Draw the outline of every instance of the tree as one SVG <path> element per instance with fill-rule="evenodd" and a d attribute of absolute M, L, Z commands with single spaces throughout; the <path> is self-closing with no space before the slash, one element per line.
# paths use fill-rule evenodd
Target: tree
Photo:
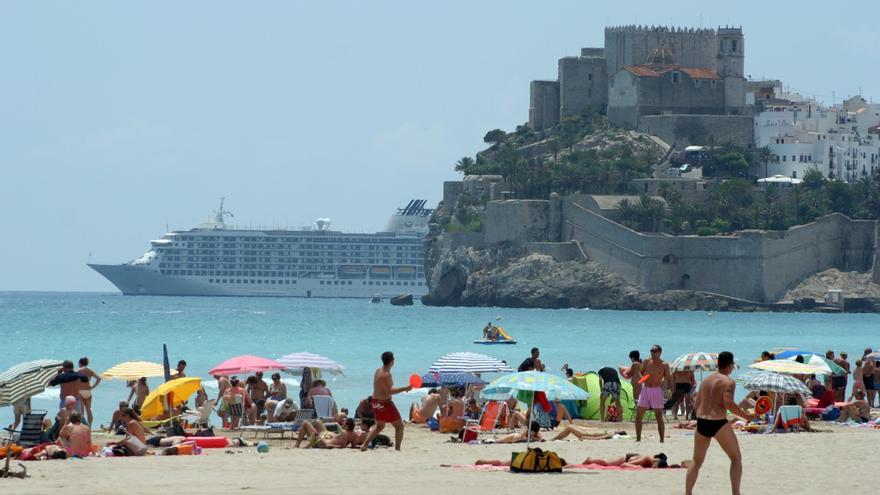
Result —
<path fill-rule="evenodd" d="M 812 191 L 816 191 L 821 189 L 823 185 L 824 181 L 824 176 L 819 170 L 815 168 L 810 168 L 804 175 L 802 179 L 802 186 L 806 189 Z"/>
<path fill-rule="evenodd" d="M 834 212 L 838 212 L 848 216 L 853 216 L 853 194 L 852 190 L 848 184 L 842 181 L 836 180 L 828 182 L 825 186 L 827 196 L 830 210 Z"/>
<path fill-rule="evenodd" d="M 499 129 L 495 129 L 486 133 L 483 139 L 484 142 L 493 145 L 493 147 L 497 147 L 503 143 L 507 141 L 507 136 L 505 132 Z"/>
<path fill-rule="evenodd" d="M 466 175 L 473 169 L 476 164 L 474 159 L 466 156 L 462 158 L 457 161 L 455 167 L 455 171 L 461 172 Z"/>

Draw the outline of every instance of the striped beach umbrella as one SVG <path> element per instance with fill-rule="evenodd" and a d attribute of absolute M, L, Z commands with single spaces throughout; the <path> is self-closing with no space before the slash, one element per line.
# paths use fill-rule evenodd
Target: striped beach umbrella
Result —
<path fill-rule="evenodd" d="M 789 375 L 782 374 L 769 371 L 752 371 L 737 378 L 747 390 L 754 390 L 781 393 L 797 393 L 808 398 L 813 395 L 804 383 Z"/>
<path fill-rule="evenodd" d="M 110 379 L 136 380 L 142 377 L 164 377 L 165 375 L 163 364 L 145 361 L 129 361 L 115 365 L 102 373 L 102 377 Z M 176 370 L 170 370 L 172 375 L 177 373 Z"/>
<path fill-rule="evenodd" d="M 803 354 L 802 356 L 805 364 L 811 366 L 815 366 L 824 370 L 821 374 L 838 376 L 842 376 L 847 374 L 845 370 L 832 360 L 828 359 L 823 356 L 815 354 Z M 786 358 L 786 360 L 796 362 L 797 356 Z"/>
<path fill-rule="evenodd" d="M 451 385 L 479 385 L 488 383 L 478 377 L 470 373 L 441 373 L 429 373 L 422 375 L 422 387 L 448 386 Z"/>
<path fill-rule="evenodd" d="M 700 352 L 693 352 L 679 356 L 672 364 L 671 371 L 705 371 L 709 372 L 717 370 L 717 363 L 718 353 Z"/>
<path fill-rule="evenodd" d="M 22 363 L 13 366 L 0 374 L 0 406 L 8 406 L 17 401 L 37 395 L 45 390 L 49 381 L 55 376 L 62 365 L 62 361 L 56 360 L 41 359 Z"/>
<path fill-rule="evenodd" d="M 276 360 L 283 365 L 288 372 L 295 373 L 301 373 L 303 368 L 318 369 L 329 372 L 332 374 L 343 374 L 344 370 L 344 366 L 326 357 L 320 355 L 306 352 L 288 354 Z"/>
<path fill-rule="evenodd" d="M 509 372 L 513 371 L 506 363 L 493 357 L 482 354 L 469 352 L 456 352 L 445 355 L 438 360 L 429 368 L 429 372 L 448 373 L 471 373 L 494 372 Z"/>
<path fill-rule="evenodd" d="M 800 374 L 804 375 L 817 374 L 828 374 L 827 371 L 817 366 L 786 360 L 768 360 L 751 364 L 750 367 L 752 368 L 784 374 Z"/>
<path fill-rule="evenodd" d="M 872 352 L 866 355 L 861 359 L 866 360 L 870 359 L 871 360 L 880 361 L 880 352 Z"/>

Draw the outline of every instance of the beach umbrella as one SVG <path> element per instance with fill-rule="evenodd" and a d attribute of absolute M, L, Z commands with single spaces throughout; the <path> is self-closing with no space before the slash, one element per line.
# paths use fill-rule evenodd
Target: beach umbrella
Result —
<path fill-rule="evenodd" d="M 775 359 L 786 359 L 800 355 L 805 355 L 818 354 L 814 352 L 798 349 L 785 349 L 778 352 L 771 351 Z"/>
<path fill-rule="evenodd" d="M 145 399 L 141 409 L 141 416 L 146 419 L 149 419 L 157 417 L 164 413 L 167 401 L 162 400 L 163 397 L 171 396 L 171 407 L 177 406 L 190 398 L 201 386 L 201 379 L 197 377 L 183 377 L 185 378 L 174 379 L 162 384 L 150 393 Z"/>
<path fill-rule="evenodd" d="M 833 361 L 817 354 L 803 354 L 804 364 L 817 367 L 823 370 L 821 374 L 838 376 L 842 376 L 847 374 L 846 370 L 845 370 Z M 798 357 L 796 356 L 785 359 L 789 361 L 795 361 Z"/>
<path fill-rule="evenodd" d="M 534 406 L 534 392 L 544 392 L 549 400 L 585 400 L 589 398 L 589 393 L 557 375 L 536 371 L 529 371 L 506 374 L 489 383 L 481 392 L 481 396 L 489 400 L 505 400 L 519 391 L 533 392 L 531 398 L 530 411 Z M 532 433 L 527 433 L 527 449 L 530 439 Z"/>
<path fill-rule="evenodd" d="M 679 356 L 672 364 L 671 369 L 673 372 L 678 371 L 705 371 L 709 372 L 717 370 L 717 365 L 718 353 L 710 352 L 693 352 Z"/>
<path fill-rule="evenodd" d="M 163 364 L 145 361 L 128 361 L 116 365 L 103 372 L 101 377 L 112 379 L 136 380 L 142 377 L 165 377 L 165 372 Z M 176 374 L 176 370 L 172 370 L 171 373 Z"/>
<path fill-rule="evenodd" d="M 816 374 L 827 374 L 827 372 L 820 367 L 787 360 L 769 360 L 751 364 L 750 367 L 752 368 L 784 374 L 801 374 L 805 375 Z"/>
<path fill-rule="evenodd" d="M 249 355 L 242 355 L 227 360 L 210 370 L 208 374 L 215 375 L 223 375 L 223 376 L 261 371 L 280 370 L 286 368 L 286 366 L 276 361 L 266 358 Z"/>
<path fill-rule="evenodd" d="M 324 356 L 306 352 L 302 352 L 285 355 L 276 361 L 282 364 L 287 371 L 296 374 L 302 373 L 302 368 L 319 369 L 329 372 L 332 374 L 343 374 L 344 370 L 344 366 Z"/>
<path fill-rule="evenodd" d="M 451 386 L 472 385 L 470 384 L 478 385 L 487 384 L 484 380 L 470 373 L 427 373 L 422 376 L 422 387 Z"/>
<path fill-rule="evenodd" d="M 163 345 L 163 370 L 165 381 L 169 381 L 171 378 L 171 371 L 168 353 L 167 346 L 164 342 Z"/>
<path fill-rule="evenodd" d="M 429 369 L 429 372 L 450 373 L 471 373 L 494 372 L 509 372 L 513 371 L 506 363 L 493 357 L 482 354 L 469 352 L 454 352 L 446 355 L 437 360 Z"/>
<path fill-rule="evenodd" d="M 48 382 L 55 376 L 62 365 L 62 361 L 58 360 L 41 359 L 22 363 L 13 366 L 0 374 L 0 406 L 8 406 L 22 399 L 28 398 L 43 392 L 47 387 Z"/>
<path fill-rule="evenodd" d="M 811 392 L 804 383 L 789 375 L 782 374 L 769 371 L 753 371 L 737 378 L 743 385 L 743 387 L 749 390 L 763 390 L 768 392 L 785 393 L 797 393 L 807 397 L 813 396 Z"/>
<path fill-rule="evenodd" d="M 880 360 L 880 352 L 872 352 L 868 354 L 864 356 L 863 356 L 862 360 L 864 360 L 868 359 L 877 361 Z"/>

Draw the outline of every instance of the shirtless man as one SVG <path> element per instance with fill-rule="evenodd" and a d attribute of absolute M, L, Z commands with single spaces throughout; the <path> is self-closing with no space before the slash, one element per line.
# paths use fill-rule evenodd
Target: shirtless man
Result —
<path fill-rule="evenodd" d="M 865 423 L 871 420 L 869 404 L 864 400 L 865 394 L 861 391 L 855 391 L 853 400 L 839 404 L 841 414 L 837 421 L 841 422 L 845 422 L 851 419 L 852 420 L 858 423 Z"/>
<path fill-rule="evenodd" d="M 844 401 L 846 396 L 845 394 L 847 388 L 848 376 L 851 371 L 851 366 L 847 359 L 848 357 L 847 352 L 840 352 L 839 356 L 833 359 L 833 361 L 847 372 L 844 375 L 832 378 L 833 382 L 835 385 L 835 401 Z"/>
<path fill-rule="evenodd" d="M 91 435 L 89 427 L 82 423 L 82 415 L 77 411 L 72 411 L 69 416 L 69 422 L 60 431 L 59 438 L 69 456 L 82 458 L 87 457 L 92 453 L 91 446 Z"/>
<path fill-rule="evenodd" d="M 434 416 L 439 407 L 441 398 L 436 389 L 430 389 L 427 395 L 422 400 L 420 407 L 413 403 L 410 412 L 410 421 L 414 423 L 423 423 L 428 419 Z"/>
<path fill-rule="evenodd" d="M 672 374 L 675 387 L 673 394 L 669 401 L 665 405 L 670 406 L 665 408 L 672 410 L 674 418 L 678 420 L 678 413 L 679 405 L 683 403 L 685 419 L 689 418 L 693 407 L 692 400 L 692 393 L 696 384 L 695 375 L 693 371 L 676 371 Z"/>
<path fill-rule="evenodd" d="M 139 408 L 142 406 L 145 399 L 149 393 L 149 389 L 146 377 L 141 377 L 136 382 L 132 388 L 127 401 L 131 402 L 133 408 Z M 134 400 L 132 403 L 131 401 L 134 396 Z"/>
<path fill-rule="evenodd" d="M 59 410 L 65 407 L 65 402 L 66 397 L 71 396 L 76 399 L 76 409 L 82 413 L 82 398 L 79 393 L 81 387 L 83 383 L 88 382 L 88 378 L 74 370 L 73 362 L 69 360 L 65 360 L 61 368 L 53 379 L 49 382 L 49 386 L 60 386 L 60 395 Z"/>
<path fill-rule="evenodd" d="M 641 374 L 649 376 L 639 397 L 636 418 L 636 441 L 641 442 L 641 436 L 644 414 L 647 409 L 653 409 L 657 423 L 660 443 L 664 443 L 665 438 L 664 411 L 664 398 L 662 386 L 664 382 L 671 385 L 672 379 L 669 365 L 661 359 L 662 348 L 655 344 L 651 349 L 651 358 L 644 361 Z"/>
<path fill-rule="evenodd" d="M 365 438 L 361 447 L 361 451 L 366 451 L 369 447 L 370 442 L 384 429 L 386 423 L 391 423 L 395 430 L 395 449 L 400 452 L 404 431 L 404 425 L 399 412 L 391 399 L 393 395 L 412 390 L 412 385 L 394 388 L 391 370 L 394 364 L 394 356 L 392 352 L 386 351 L 381 356 L 383 366 L 375 371 L 374 378 L 374 390 L 372 396 L 371 406 L 375 414 L 376 423 Z"/>
<path fill-rule="evenodd" d="M 734 432 L 727 419 L 727 410 L 746 420 L 754 419 L 754 415 L 742 410 L 734 401 L 735 383 L 729 376 L 734 367 L 733 353 L 725 351 L 718 354 L 717 371 L 703 381 L 696 398 L 697 424 L 694 439 L 693 463 L 689 466 L 686 478 L 686 495 L 691 495 L 712 439 L 716 439 L 719 445 L 729 457 L 731 464 L 730 469 L 731 487 L 733 495 L 740 495 L 740 487 L 742 475 L 742 461 L 739 445 Z"/>
<path fill-rule="evenodd" d="M 86 356 L 79 359 L 80 368 L 76 371 L 89 379 L 81 384 L 79 392 L 82 401 L 88 424 L 93 425 L 93 414 L 91 406 L 92 398 L 92 389 L 96 388 L 101 381 L 101 377 L 88 367 L 90 361 Z M 95 379 L 93 384 L 91 379 Z"/>

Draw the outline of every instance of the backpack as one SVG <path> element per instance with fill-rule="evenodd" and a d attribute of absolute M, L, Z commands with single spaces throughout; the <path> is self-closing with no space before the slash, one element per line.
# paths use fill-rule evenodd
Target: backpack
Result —
<path fill-rule="evenodd" d="M 546 452 L 539 448 L 530 448 L 523 452 L 514 453 L 510 465 L 510 472 L 517 472 L 534 473 L 545 472 L 562 472 L 563 465 L 563 461 L 555 452 L 547 451 Z"/>

